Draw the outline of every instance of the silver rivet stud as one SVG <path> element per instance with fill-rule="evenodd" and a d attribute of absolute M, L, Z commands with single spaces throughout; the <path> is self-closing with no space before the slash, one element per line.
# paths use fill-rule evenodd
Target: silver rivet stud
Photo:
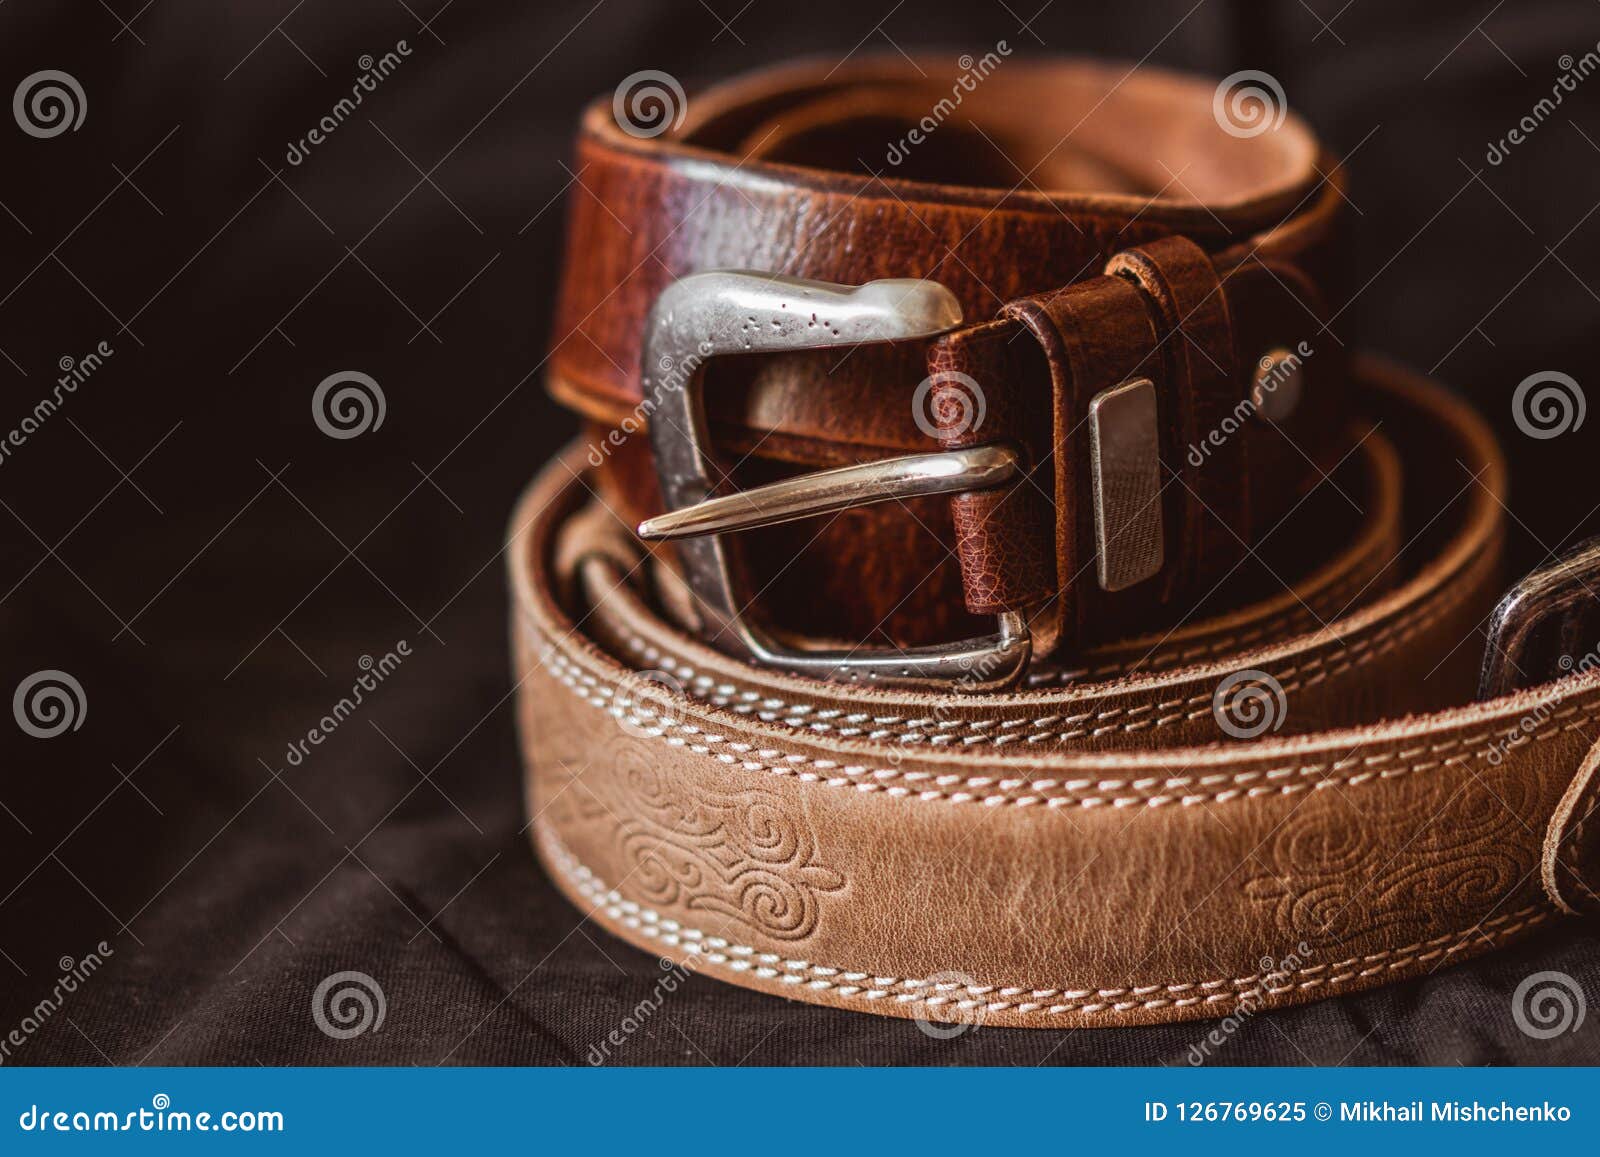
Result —
<path fill-rule="evenodd" d="M 1269 350 L 1259 358 L 1251 387 L 1250 400 L 1256 412 L 1264 419 L 1275 424 L 1282 423 L 1294 413 L 1300 403 L 1304 380 L 1303 362 L 1298 353 L 1286 348 L 1278 347 Z"/>

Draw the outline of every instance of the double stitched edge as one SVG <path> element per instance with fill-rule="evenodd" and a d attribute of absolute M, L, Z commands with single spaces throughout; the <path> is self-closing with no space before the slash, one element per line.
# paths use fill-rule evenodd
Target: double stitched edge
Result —
<path fill-rule="evenodd" d="M 1216 129 L 1209 82 L 1077 64 L 1011 64 L 962 110 L 1021 148 L 1051 115 L 1078 122 L 1104 164 L 1051 164 L 1038 191 L 854 172 L 856 94 L 871 88 L 877 108 L 920 107 L 915 66 L 875 60 L 827 74 L 799 65 L 704 96 L 687 125 L 646 141 L 622 133 L 598 104 L 585 118 L 579 158 L 594 196 L 576 199 L 549 388 L 588 417 L 593 441 L 533 485 L 509 546 L 533 842 L 558 885 L 621 937 L 764 992 L 875 1013 L 1034 1027 L 1151 1023 L 1296 1003 L 1416 975 L 1520 937 L 1561 911 L 1594 908 L 1597 757 L 1587 730 L 1600 705 L 1600 672 L 1571 658 L 1594 610 L 1559 573 L 1531 576 L 1497 615 L 1480 702 L 1461 646 L 1493 599 L 1503 528 L 1504 469 L 1491 433 L 1458 400 L 1403 372 L 1345 359 L 1322 323 L 1343 198 L 1338 174 L 1297 119 L 1247 141 Z M 1234 576 L 1332 474 L 1342 496 L 1356 472 L 1356 518 L 1332 519 L 1288 590 L 1250 591 Z M 1400 563 L 1402 460 L 1410 467 L 1405 506 L 1439 523 Z M 653 558 L 585 499 L 592 488 L 665 548 Z M 1185 200 L 1150 195 L 1201 157 Z M 999 620 L 983 638 L 965 615 Z M 1456 465 L 1474 485 L 1443 486 Z"/>
<path fill-rule="evenodd" d="M 960 697 L 913 691 L 858 693 L 721 654 L 666 622 L 626 582 L 627 560 L 598 563 L 568 611 L 553 599 L 552 559 L 611 559 L 601 541 L 559 543 L 568 527 L 582 538 L 614 522 L 573 518 L 588 491 L 558 466 L 526 498 L 511 548 L 523 717 L 537 845 L 555 880 L 612 932 L 718 978 L 779 995 L 863 1011 L 962 1022 L 982 1006 L 989 1023 L 1024 1027 L 1103 1026 L 1195 1018 L 1302 1002 L 1418 975 L 1525 935 L 1551 917 L 1537 883 L 1541 829 L 1590 743 L 1582 728 L 1600 703 L 1600 681 L 1589 676 L 1399 723 L 1360 723 L 1370 687 L 1414 681 L 1480 616 L 1493 591 L 1503 470 L 1482 426 L 1444 393 L 1401 378 L 1384 380 L 1407 461 L 1462 461 L 1491 491 L 1443 514 L 1446 533 L 1413 576 L 1331 639 L 1312 631 L 1285 650 L 1272 630 L 1250 645 L 1217 623 L 1214 659 L 1129 687 L 1115 677 L 1022 696 Z M 1322 733 L 1193 746 L 1215 730 L 1210 690 L 1236 663 L 1256 666 L 1283 686 L 1291 720 L 1317 714 L 1340 722 Z M 1548 728 L 1502 751 L 1496 738 L 1536 703 L 1549 701 Z M 991 888 L 962 887 L 978 872 Z"/>

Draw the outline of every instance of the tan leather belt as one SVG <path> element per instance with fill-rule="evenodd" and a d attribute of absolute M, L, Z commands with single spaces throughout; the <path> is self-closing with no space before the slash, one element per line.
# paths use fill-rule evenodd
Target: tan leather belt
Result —
<path fill-rule="evenodd" d="M 599 107 L 586 119 L 552 388 L 591 418 L 583 437 L 535 481 L 514 515 L 511 542 L 514 636 L 534 842 L 556 882 L 596 920 L 625 939 L 735 983 L 821 1004 L 930 1019 L 1051 1027 L 1140 1023 L 1291 1003 L 1425 973 L 1594 903 L 1596 656 L 1575 653 L 1574 570 L 1553 569 L 1520 586 L 1495 620 L 1491 691 L 1568 676 L 1473 703 L 1485 619 L 1498 593 L 1505 471 L 1491 432 L 1447 391 L 1388 366 L 1343 358 L 1319 321 L 1338 192 L 1302 125 L 1236 136 L 1212 116 L 1212 86 L 1169 76 L 1006 61 L 926 136 L 919 177 L 1011 156 L 1032 175 L 953 185 L 852 173 L 840 150 L 864 150 L 942 86 L 881 62 L 825 76 L 805 65 L 704 93 L 671 135 L 636 139 Z M 631 528 L 649 518 L 651 531 L 716 531 L 651 555 Z M 923 496 L 857 509 L 864 487 Z M 978 615 L 1000 615 L 999 633 L 970 641 Z M 932 419 L 909 404 L 924 374 Z M 1077 124 L 1072 155 L 1048 148 Z"/>

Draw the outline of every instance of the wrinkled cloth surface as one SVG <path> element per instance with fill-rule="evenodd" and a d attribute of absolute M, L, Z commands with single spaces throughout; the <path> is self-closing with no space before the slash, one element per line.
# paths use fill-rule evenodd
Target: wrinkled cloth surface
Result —
<path fill-rule="evenodd" d="M 1352 170 L 1354 297 L 1333 322 L 1334 337 L 1396 355 L 1469 391 L 1504 434 L 1514 471 L 1513 553 L 1524 568 L 1595 528 L 1589 433 L 1543 442 L 1518 435 L 1508 407 L 1514 385 L 1537 370 L 1593 374 L 1600 265 L 1600 83 L 1574 91 L 1496 165 L 1487 153 L 1600 37 L 1600 11 L 1588 2 L 1521 4 L 1482 17 L 1450 3 L 1049 5 L 770 3 L 580 0 L 579 4 L 86 2 L 0 6 L 0 74 L 7 89 L 46 69 L 74 77 L 87 109 L 78 128 L 42 138 L 0 122 L 0 425 L 12 432 L 0 467 L 0 690 L 53 670 L 78 682 L 74 725 L 49 739 L 0 726 L 0 1059 L 21 1064 L 582 1064 L 625 1020 L 634 1026 L 603 1058 L 610 1064 L 1169 1064 L 1233 1064 L 1600 1062 L 1600 1015 L 1551 1040 L 1518 1029 L 1512 994 L 1533 973 L 1556 970 L 1600 996 L 1600 940 L 1581 922 L 1414 983 L 1222 1024 L 1061 1033 L 982 1028 L 942 1041 L 905 1022 L 795 1005 L 693 976 L 642 1016 L 664 975 L 657 961 L 606 936 L 556 893 L 529 853 L 510 695 L 502 531 L 517 492 L 575 427 L 541 392 L 565 198 L 587 195 L 568 146 L 580 106 L 632 72 L 660 68 L 688 84 L 796 54 L 949 47 L 951 56 L 1004 39 L 1017 51 L 1088 53 L 1223 74 L 1267 70 Z M 365 374 L 383 396 L 359 437 L 331 437 L 315 417 L 318 385 L 347 386 Z"/>

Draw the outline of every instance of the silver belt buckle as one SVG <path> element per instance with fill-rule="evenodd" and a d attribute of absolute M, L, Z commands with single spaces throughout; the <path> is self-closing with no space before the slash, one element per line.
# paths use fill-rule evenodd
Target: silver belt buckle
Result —
<path fill-rule="evenodd" d="M 1600 640 L 1600 537 L 1577 544 L 1550 564 L 1538 568 L 1514 585 L 1495 608 L 1488 627 L 1488 640 L 1480 680 L 1479 699 L 1488 699 L 1550 681 L 1577 670 L 1590 670 L 1600 658 L 1595 649 Z"/>
<path fill-rule="evenodd" d="M 826 680 L 903 687 L 991 691 L 1017 682 L 1028 660 L 1032 642 L 1023 614 L 1001 614 L 997 633 L 956 643 L 902 650 L 863 647 L 847 651 L 786 648 L 745 618 L 734 591 L 722 534 L 888 501 L 993 487 L 1017 477 L 1023 468 L 1019 451 L 1003 443 L 899 457 L 818 472 L 737 493 L 714 496 L 699 373 L 708 359 L 722 355 L 805 350 L 933 337 L 961 324 L 961 308 L 949 289 L 930 280 L 894 279 L 849 286 L 748 271 L 713 271 L 680 278 L 660 294 L 649 315 L 642 350 L 642 386 L 665 514 L 641 523 L 637 533 L 647 540 L 681 540 L 678 547 L 686 581 L 712 646 L 766 665 Z"/>

